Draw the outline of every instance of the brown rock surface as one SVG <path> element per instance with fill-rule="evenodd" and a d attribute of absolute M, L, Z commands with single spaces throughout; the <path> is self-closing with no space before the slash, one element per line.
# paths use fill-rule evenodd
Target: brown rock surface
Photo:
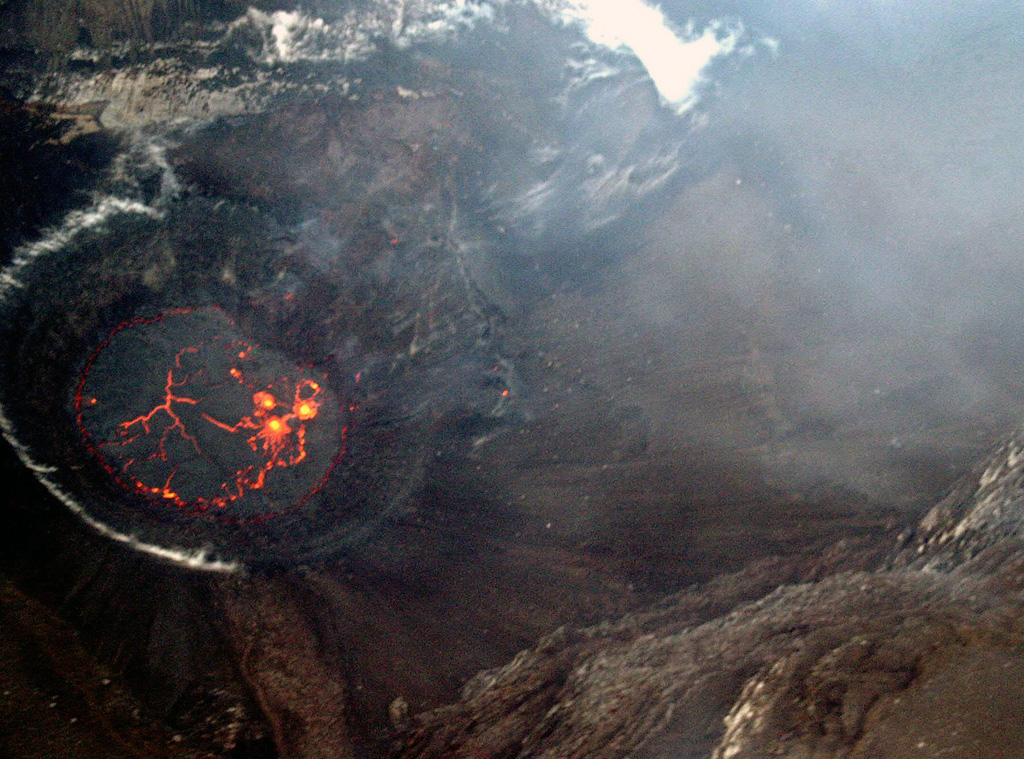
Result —
<path fill-rule="evenodd" d="M 175 735 L 150 717 L 141 716 L 141 706 L 123 679 L 97 663 L 71 627 L 42 604 L 21 592 L 5 578 L 0 579 L 0 686 L 0 754 L 28 759 L 59 756 L 192 758 L 210 756 L 198 746 Z"/>
<path fill-rule="evenodd" d="M 169 239 L 139 251 L 119 276 L 161 291 L 184 268 L 205 289 L 204 257 L 219 257 L 215 279 L 236 298 L 250 300 L 252 324 L 296 337 L 296 352 L 358 365 L 360 340 L 413 363 L 464 338 L 504 329 L 502 349 L 532 383 L 520 413 L 481 429 L 439 382 L 421 404 L 432 425 L 418 475 L 400 483 L 415 503 L 349 556 L 223 579 L 180 572 L 103 543 L 52 502 L 4 448 L 3 473 L 32 496 L 3 509 L 2 567 L 17 583 L 0 586 L 0 667 L 11 683 L 0 710 L 1 748 L 28 755 L 244 756 L 335 757 L 380 753 L 393 739 L 400 757 L 822 757 L 993 756 L 1023 754 L 1009 725 L 1019 714 L 1021 566 L 1021 442 L 1010 440 L 897 542 L 898 517 L 874 504 L 893 503 L 914 514 L 1003 420 L 946 418 L 941 383 L 912 372 L 873 392 L 878 344 L 894 357 L 909 348 L 905 338 L 849 326 L 841 307 L 823 317 L 792 282 L 812 257 L 810 237 L 773 216 L 778 210 L 739 165 L 725 167 L 671 199 L 638 258 L 601 270 L 600 285 L 557 291 L 506 322 L 481 307 L 479 287 L 495 302 L 515 302 L 487 260 L 467 263 L 455 233 L 457 169 L 485 153 L 449 70 L 425 57 L 414 77 L 440 84 L 433 92 L 402 87 L 331 88 L 331 99 L 252 71 L 237 78 L 226 65 L 192 77 L 194 65 L 169 55 L 146 63 L 131 56 L 64 82 L 53 102 L 85 110 L 90 127 L 129 129 L 184 118 L 250 115 L 187 133 L 172 158 L 186 195 L 282 225 L 285 236 L 254 255 L 251 236 L 218 237 L 218 216 L 178 218 L 194 258 L 176 257 Z M 240 12 L 240 5 L 117 0 L 65 3 L 11 2 L 20 40 L 54 50 L 88 35 L 97 43 L 162 37 L 159 15 L 173 4 L 187 16 Z M 846 374 L 830 370 L 837 347 L 867 369 L 858 386 L 873 406 L 844 405 Z M 502 97 L 489 92 L 480 135 L 515 126 Z M 904 390 L 944 413 L 891 423 Z M 9 151 L 44 166 L 58 150 L 47 134 Z M 279 264 L 276 289 L 257 291 L 244 270 L 266 260 Z M 8 215 L 29 229 L 46 219 L 31 199 Z M 33 170 L 24 172 L 40 197 L 53 188 Z M 909 425 L 916 447 L 891 435 Z M 93 303 L 102 296 L 83 288 L 72 297 Z M 793 488 L 786 471 L 812 472 Z M 808 377 L 790 377 L 810 353 Z M 15 174 L 4 195 L 27 183 Z M 398 264 L 422 266 L 403 279 Z M 6 121 L 26 119 L 19 105 Z"/>
<path fill-rule="evenodd" d="M 922 522 L 921 536 L 883 561 L 884 569 L 851 571 L 850 563 L 867 566 L 881 558 L 860 546 L 837 546 L 832 565 L 765 563 L 660 602 L 657 610 L 589 628 L 561 629 L 502 668 L 482 673 L 466 686 L 460 703 L 416 716 L 394 755 L 404 757 L 478 756 L 563 757 L 807 757 L 988 756 L 1017 754 L 1019 737 L 1007 720 L 1018 708 L 1019 650 L 1024 638 L 1020 617 L 1024 548 L 1017 538 L 1020 443 L 1014 439 L 1003 445 Z M 819 575 L 816 582 L 798 582 L 800 572 Z"/>

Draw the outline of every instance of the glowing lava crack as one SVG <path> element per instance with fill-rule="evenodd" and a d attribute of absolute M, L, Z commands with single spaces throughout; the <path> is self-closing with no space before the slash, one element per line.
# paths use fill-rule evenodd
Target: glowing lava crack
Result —
<path fill-rule="evenodd" d="M 87 447 L 114 481 L 127 491 L 148 501 L 172 505 L 188 515 L 210 515 L 226 521 L 257 522 L 304 503 L 322 487 L 343 452 L 344 433 L 338 400 L 324 385 L 324 379 L 302 369 L 275 351 L 244 341 L 223 311 L 205 308 L 174 310 L 157 317 L 130 321 L 117 327 L 91 356 L 80 378 L 75 396 L 76 422 Z"/>

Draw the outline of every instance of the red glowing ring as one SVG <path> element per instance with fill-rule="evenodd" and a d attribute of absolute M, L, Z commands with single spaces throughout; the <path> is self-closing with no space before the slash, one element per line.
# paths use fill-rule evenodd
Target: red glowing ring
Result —
<path fill-rule="evenodd" d="M 119 324 L 94 350 L 81 373 L 74 396 L 75 421 L 85 447 L 111 479 L 128 493 L 152 503 L 171 506 L 189 516 L 206 516 L 231 524 L 256 524 L 305 506 L 325 485 L 346 451 L 347 427 L 341 424 L 341 401 L 326 387 L 325 378 L 292 364 L 280 354 L 240 338 L 234 322 L 220 308 L 177 308 L 152 317 L 139 317 Z M 161 332 L 148 331 L 159 324 Z"/>

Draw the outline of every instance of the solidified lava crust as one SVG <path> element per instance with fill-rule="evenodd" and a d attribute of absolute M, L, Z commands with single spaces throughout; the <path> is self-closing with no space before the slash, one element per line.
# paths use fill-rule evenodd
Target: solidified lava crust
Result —
<path fill-rule="evenodd" d="M 345 434 L 338 397 L 326 387 L 325 378 L 295 365 L 278 353 L 242 339 L 231 319 L 218 308 L 175 309 L 154 317 L 137 318 L 119 325 L 94 351 L 78 381 L 74 399 L 76 424 L 86 446 L 105 472 L 127 493 L 154 503 L 164 504 L 190 516 L 204 516 L 231 523 L 257 523 L 302 506 L 321 488 L 344 453 Z"/>

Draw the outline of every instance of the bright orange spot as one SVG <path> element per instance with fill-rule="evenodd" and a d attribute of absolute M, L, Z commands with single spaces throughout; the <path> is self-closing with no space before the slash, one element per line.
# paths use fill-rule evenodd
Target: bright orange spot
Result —
<path fill-rule="evenodd" d="M 507 397 L 510 393 L 511 392 L 507 389 L 506 389 L 502 391 L 502 397 Z"/>
<path fill-rule="evenodd" d="M 162 378 L 162 388 L 147 411 L 117 424 L 116 435 L 89 446 L 118 483 L 146 497 L 162 500 L 196 513 L 227 507 L 250 492 L 272 485 L 275 468 L 289 468 L 308 459 L 307 421 L 317 417 L 324 401 L 320 384 L 310 379 L 299 379 L 292 383 L 284 376 L 271 382 L 249 378 L 249 368 L 231 364 L 252 357 L 253 347 L 239 341 L 228 341 L 227 353 L 218 353 L 222 338 L 218 336 L 178 350 Z M 208 485 L 216 491 L 192 496 L 193 482 L 173 481 L 176 476 L 209 477 L 203 462 L 210 462 L 208 468 L 219 466 L 219 460 L 203 447 L 221 439 L 221 433 L 241 436 L 242 447 L 224 448 L 232 465 Z M 80 380 L 75 400 L 79 427 L 89 445 L 91 433 L 83 421 L 82 405 L 97 406 L 99 399 L 83 392 L 92 362 L 120 330 L 159 322 L 162 317 L 152 320 L 136 320 L 121 326 L 100 346 Z M 210 371 L 209 361 L 227 360 L 217 368 L 242 386 L 240 397 L 226 386 L 234 385 Z M 207 408 L 229 413 L 231 421 L 223 421 L 206 412 Z M 170 472 L 160 485 L 147 481 L 155 472 Z M 107 462 L 103 453 L 123 449 L 114 461 Z M 245 397 L 251 392 L 252 407 L 245 408 Z M 181 449 L 181 443 L 195 451 L 195 456 Z M 256 364 L 251 370 L 258 374 L 261 368 Z M 138 463 L 132 453 L 141 451 Z M 212 432 L 207 423 L 222 433 Z"/>
<path fill-rule="evenodd" d="M 304 441 L 304 435 L 299 436 L 298 445 L 293 446 L 289 443 L 291 430 L 285 419 L 275 416 L 267 419 L 256 436 L 250 439 L 250 445 L 255 446 L 257 440 L 262 440 L 262 448 L 268 455 L 268 459 L 262 470 L 263 474 L 274 466 L 290 466 L 305 458 Z M 263 487 L 263 476 L 261 475 L 256 482 L 249 485 L 253 490 Z M 295 448 L 291 456 L 284 456 L 286 446 Z"/>

